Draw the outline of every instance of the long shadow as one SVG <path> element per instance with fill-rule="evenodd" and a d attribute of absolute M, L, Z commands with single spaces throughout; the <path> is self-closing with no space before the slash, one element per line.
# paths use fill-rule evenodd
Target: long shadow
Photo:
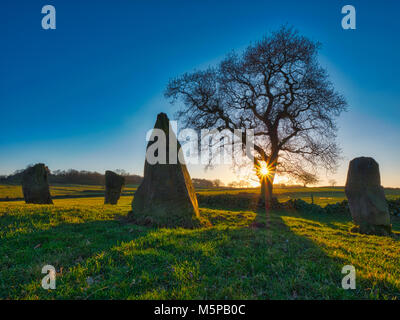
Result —
<path fill-rule="evenodd" d="M 295 234 L 300 237 L 311 241 L 313 245 L 323 249 L 325 256 L 329 258 L 336 266 L 341 268 L 346 265 L 352 265 L 355 267 L 357 276 L 357 286 L 356 290 L 349 290 L 350 296 L 357 299 L 400 299 L 400 283 L 398 280 L 400 276 L 399 262 L 400 258 L 398 252 L 400 221 L 396 218 L 392 218 L 392 224 L 394 235 L 390 237 L 372 236 L 362 235 L 350 232 L 352 216 L 340 214 L 331 214 L 321 215 L 298 213 L 293 213 L 281 212 L 280 216 Z M 290 221 L 290 218 L 301 219 L 301 224 L 296 224 L 295 220 Z"/>
<path fill-rule="evenodd" d="M 41 268 L 46 265 L 52 265 L 59 272 L 83 263 L 91 257 L 107 251 L 123 242 L 129 242 L 147 234 L 153 229 L 125 225 L 117 220 L 106 220 L 104 221 L 91 221 L 79 223 L 61 223 L 46 230 L 37 231 L 28 228 L 27 233 L 18 233 L 14 235 L 7 235 L 0 239 L 0 298 L 9 298 L 12 291 L 16 293 L 18 288 L 22 290 L 23 285 L 32 282 L 39 283 L 42 278 Z M 18 224 L 18 219 L 14 222 L 7 221 L 10 225 Z M 0 224 L 6 225 L 0 219 Z M 9 283 L 12 278 L 12 287 Z"/>
<path fill-rule="evenodd" d="M 236 222 L 215 219 L 213 227 L 193 230 L 173 229 L 152 229 L 121 223 L 117 221 L 94 221 L 77 224 L 62 224 L 48 230 L 13 236 L 1 241 L 0 252 L 0 298 L 16 297 L 24 298 L 29 290 L 38 298 L 107 299 L 312 299 L 352 299 L 369 298 L 364 289 L 372 282 L 366 278 L 357 290 L 344 290 L 341 286 L 343 266 L 350 263 L 345 259 L 330 256 L 324 248 L 304 235 L 300 235 L 293 220 L 290 226 L 290 218 L 303 218 L 309 220 L 310 228 L 320 228 L 326 221 L 313 220 L 306 215 L 290 214 L 283 212 L 271 212 L 271 229 L 252 227 L 250 220 L 247 226 L 238 226 Z M 53 264 L 58 271 L 62 267 L 67 270 L 61 274 L 56 291 L 45 291 L 40 287 L 41 267 L 45 264 Z M 374 284 L 392 296 L 399 291 L 397 286 L 378 282 Z M 253 217 L 261 226 L 265 219 L 265 213 L 261 209 Z M 10 287 L 9 279 L 13 279 L 14 287 Z"/>

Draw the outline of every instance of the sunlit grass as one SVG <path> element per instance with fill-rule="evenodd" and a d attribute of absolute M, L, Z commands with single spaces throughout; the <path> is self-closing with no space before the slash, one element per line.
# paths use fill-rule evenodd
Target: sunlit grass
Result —
<path fill-rule="evenodd" d="M 90 198 L 55 200 L 54 206 L 25 205 L 21 202 L 0 202 L 0 298 L 37 299 L 199 299 L 350 299 L 380 298 L 398 299 L 400 290 L 400 252 L 397 239 L 353 234 L 348 231 L 351 225 L 350 217 L 338 215 L 320 215 L 272 212 L 271 230 L 250 227 L 254 221 L 262 222 L 264 216 L 251 211 L 201 208 L 201 214 L 206 215 L 214 227 L 193 230 L 177 229 L 154 229 L 127 224 L 119 219 L 128 213 L 132 197 L 122 197 L 118 206 L 103 205 L 103 198 Z M 341 287 L 341 268 L 347 264 L 353 264 L 357 271 L 357 290 L 344 291 Z M 54 265 L 58 272 L 56 290 L 48 291 L 41 288 L 41 268 L 46 264 Z M 399 231 L 400 225 L 398 218 L 394 218 L 394 230 Z"/>
<path fill-rule="evenodd" d="M 298 187 L 274 187 L 274 195 L 281 201 L 286 201 L 292 199 L 302 199 L 310 203 L 313 196 L 314 203 L 323 206 L 343 201 L 346 197 L 345 196 L 343 187 L 316 187 L 312 188 Z M 49 187 L 52 196 L 57 198 L 68 197 L 101 197 L 104 193 L 104 186 L 75 185 L 57 185 Z M 197 190 L 197 194 L 208 196 L 227 194 L 231 195 L 242 194 L 258 195 L 260 191 L 259 188 L 253 188 L 233 189 L 221 187 L 216 189 L 201 189 Z M 23 199 L 21 186 L 13 185 L 0 185 L 0 199 L 4 199 L 8 197 L 10 199 Z M 400 189 L 385 189 L 386 196 L 390 199 L 400 197 Z M 126 186 L 122 193 L 127 196 L 133 196 L 136 186 Z"/>
<path fill-rule="evenodd" d="M 81 196 L 100 196 L 104 194 L 104 186 L 88 185 L 54 185 L 50 186 L 50 192 L 53 197 L 59 197 L 66 196 L 64 197 Z M 19 185 L 0 185 L 0 199 L 5 198 L 14 199 L 23 198 L 22 187 Z M 131 194 L 137 189 L 133 186 L 126 186 L 123 191 L 124 193 Z"/>

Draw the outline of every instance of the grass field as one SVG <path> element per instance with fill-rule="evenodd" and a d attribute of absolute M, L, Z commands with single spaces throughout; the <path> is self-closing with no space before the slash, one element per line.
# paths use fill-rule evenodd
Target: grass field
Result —
<path fill-rule="evenodd" d="M 273 212 L 271 230 L 250 227 L 254 221 L 262 222 L 264 218 L 263 212 L 201 208 L 201 213 L 209 218 L 213 227 L 193 230 L 175 229 L 157 229 L 127 224 L 123 218 L 130 209 L 131 196 L 123 196 L 118 206 L 103 205 L 103 198 L 99 197 L 55 200 L 53 206 L 27 205 L 20 201 L 0 202 L 0 299 L 400 299 L 400 256 L 399 243 L 400 219 L 393 216 L 393 227 L 396 232 L 396 237 L 380 237 L 355 234 L 348 232 L 351 225 L 350 217 L 345 215 L 329 215 L 301 214 L 294 212 Z M 49 263 L 57 269 L 57 289 L 45 291 L 41 286 L 41 268 Z M 357 290 L 345 290 L 341 288 L 342 266 L 352 264 L 357 270 Z"/>
<path fill-rule="evenodd" d="M 308 188 L 298 187 L 278 188 L 278 187 L 274 189 L 275 196 L 281 201 L 286 201 L 290 199 L 302 199 L 310 203 L 312 194 L 314 198 L 314 203 L 323 206 L 327 204 L 340 202 L 345 199 L 344 187 L 320 187 Z M 98 197 L 104 194 L 104 186 L 76 185 L 55 185 L 50 187 L 51 195 L 56 198 L 91 197 Z M 241 194 L 245 193 L 254 194 L 259 194 L 259 189 L 255 188 L 239 189 L 220 188 L 218 189 L 201 189 L 197 190 L 197 194 L 209 196 L 224 194 Z M 18 185 L 0 185 L 0 200 L 4 200 L 23 199 L 22 188 Z M 400 189 L 394 189 L 386 188 L 385 192 L 388 199 L 400 197 Z M 132 196 L 137 187 L 128 185 L 123 189 L 123 195 Z"/>
<path fill-rule="evenodd" d="M 100 196 L 104 194 L 104 186 L 82 185 L 68 185 L 64 184 L 62 185 L 54 185 L 50 186 L 50 192 L 53 197 L 69 197 Z M 14 199 L 23 199 L 22 187 L 19 185 L 0 185 L 0 199 L 6 200 L 7 199 L 11 200 Z M 136 186 L 126 186 L 124 189 L 124 194 L 129 195 L 133 194 L 136 189 Z"/>

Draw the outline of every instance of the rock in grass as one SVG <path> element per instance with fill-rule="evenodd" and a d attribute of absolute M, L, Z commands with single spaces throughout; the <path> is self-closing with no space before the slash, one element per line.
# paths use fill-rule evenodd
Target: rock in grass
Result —
<path fill-rule="evenodd" d="M 165 113 L 160 113 L 157 118 L 154 128 L 162 130 L 165 134 L 166 163 L 160 163 L 150 164 L 146 156 L 144 171 L 144 178 L 134 195 L 130 217 L 135 223 L 139 224 L 173 228 L 176 227 L 193 228 L 201 225 L 197 199 L 190 175 L 185 165 L 180 163 L 178 157 L 178 153 L 173 151 L 174 146 L 169 143 L 175 144 L 178 151 L 180 146 L 173 131 L 172 131 L 168 117 Z M 150 141 L 147 146 L 148 150 L 156 141 Z M 172 162 L 169 158 L 170 152 L 175 155 L 171 156 Z M 163 152 L 160 149 L 156 152 Z"/>
<path fill-rule="evenodd" d="M 346 195 L 348 199 L 350 211 L 355 225 L 357 226 L 353 230 L 364 234 L 387 235 L 391 235 L 391 228 L 389 211 L 383 188 L 381 184 L 379 166 L 377 162 L 372 158 L 364 157 L 354 159 L 350 162 L 345 190 Z"/>
<path fill-rule="evenodd" d="M 105 176 L 105 204 L 117 205 L 115 204 L 117 204 L 121 194 L 122 189 L 125 184 L 125 178 L 111 171 L 106 171 Z"/>
<path fill-rule="evenodd" d="M 49 189 L 48 178 L 48 168 L 44 164 L 40 163 L 26 169 L 23 174 L 22 179 L 22 186 L 24 198 L 27 204 L 53 204 L 50 193 Z"/>

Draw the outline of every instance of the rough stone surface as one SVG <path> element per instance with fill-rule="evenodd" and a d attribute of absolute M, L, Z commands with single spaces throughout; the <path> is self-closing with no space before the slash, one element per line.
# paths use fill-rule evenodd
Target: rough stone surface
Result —
<path fill-rule="evenodd" d="M 390 217 L 388 207 L 383 188 L 381 185 L 379 166 L 375 159 L 364 157 L 354 159 L 350 162 L 345 190 L 346 195 L 348 199 L 350 211 L 354 222 L 357 226 L 353 230 L 366 234 L 387 235 L 391 233 Z"/>
<path fill-rule="evenodd" d="M 111 171 L 106 171 L 105 176 L 105 204 L 110 204 L 115 205 L 117 204 L 121 194 L 122 189 L 125 184 L 125 178 Z"/>
<path fill-rule="evenodd" d="M 49 189 L 48 178 L 48 168 L 43 164 L 40 163 L 26 169 L 23 174 L 22 179 L 22 186 L 24 198 L 26 203 L 33 204 L 53 204 L 50 193 Z"/>
<path fill-rule="evenodd" d="M 166 133 L 166 157 L 167 163 L 163 164 L 160 163 L 150 164 L 146 158 L 144 170 L 144 179 L 134 195 L 130 217 L 138 224 L 151 225 L 162 227 L 176 227 L 193 228 L 201 225 L 197 199 L 193 185 L 188 171 L 186 165 L 179 163 L 177 154 L 174 155 L 176 164 L 169 161 L 170 145 L 170 141 L 176 143 L 179 151 L 180 146 L 176 139 L 176 137 L 170 126 L 169 120 L 166 114 L 159 113 L 154 129 L 160 129 Z M 147 148 L 148 148 L 157 141 L 149 141 Z M 171 130 L 171 141 L 168 137 Z"/>

